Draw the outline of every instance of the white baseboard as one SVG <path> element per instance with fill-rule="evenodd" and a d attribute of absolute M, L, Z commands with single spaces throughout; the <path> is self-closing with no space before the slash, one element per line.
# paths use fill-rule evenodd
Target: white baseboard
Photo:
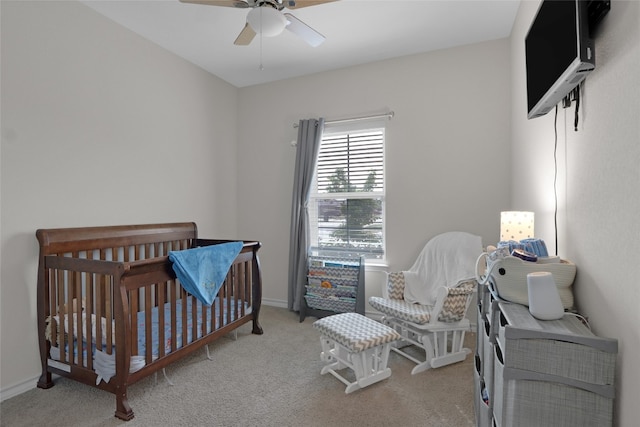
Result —
<path fill-rule="evenodd" d="M 288 308 L 288 304 L 287 301 L 279 300 L 272 299 L 262 298 L 262 304 L 264 305 L 276 307 L 281 308 Z"/>
<path fill-rule="evenodd" d="M 8 387 L 4 389 L 0 390 L 0 401 L 3 401 L 21 394 L 30 390 L 36 388 L 37 382 L 40 376 L 36 376 L 21 383 Z"/>
<path fill-rule="evenodd" d="M 280 308 L 288 308 L 288 305 L 286 301 L 269 299 L 263 299 L 262 301 L 262 305 L 270 306 Z M 375 319 L 379 320 L 382 316 L 382 314 L 376 311 L 366 311 L 365 316 Z"/>

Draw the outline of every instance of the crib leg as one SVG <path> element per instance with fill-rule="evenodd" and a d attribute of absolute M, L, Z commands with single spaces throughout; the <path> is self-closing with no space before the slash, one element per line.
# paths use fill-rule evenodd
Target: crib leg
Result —
<path fill-rule="evenodd" d="M 41 350 L 41 364 L 42 372 L 40 377 L 37 383 L 37 387 L 43 389 L 49 389 L 55 385 L 52 379 L 52 374 L 48 371 L 47 367 L 48 365 L 47 360 L 49 356 L 49 344 L 45 341 L 40 342 Z"/>
<path fill-rule="evenodd" d="M 116 410 L 115 415 L 116 417 L 125 421 L 128 421 L 134 418 L 134 413 L 129 405 L 127 396 L 125 391 L 119 392 L 116 393 Z"/>
<path fill-rule="evenodd" d="M 258 320 L 258 313 L 256 312 L 254 312 L 253 317 L 253 326 L 252 333 L 254 334 L 261 335 L 263 334 L 263 330 Z"/>
<path fill-rule="evenodd" d="M 54 386 L 55 385 L 52 379 L 52 375 L 51 373 L 46 371 L 46 367 L 45 367 L 42 374 L 37 383 L 37 387 L 43 389 L 48 389 Z"/>

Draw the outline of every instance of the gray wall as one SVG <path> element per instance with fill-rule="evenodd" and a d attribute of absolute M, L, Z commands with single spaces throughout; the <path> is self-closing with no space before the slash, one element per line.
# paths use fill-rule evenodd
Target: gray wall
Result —
<path fill-rule="evenodd" d="M 640 222 L 637 217 L 640 210 L 640 90 L 640 3 L 636 1 L 612 1 L 610 13 L 605 17 L 595 35 L 596 68 L 587 78 L 584 86 L 578 132 L 573 127 L 574 107 L 558 110 L 558 254 L 576 263 L 577 269 L 574 293 L 579 310 L 589 318 L 595 334 L 619 339 L 615 416 L 617 426 L 636 426 L 639 418 L 640 374 L 636 358 L 640 351 L 640 288 L 636 281 L 640 274 L 640 267 L 634 256 L 640 252 Z M 524 65 L 524 36 L 538 7 L 539 1 L 522 2 L 511 38 L 512 98 L 512 161 L 516 185 L 511 190 L 512 208 L 536 211 L 536 234 L 550 244 L 550 250 L 554 251 L 553 211 L 554 207 L 553 179 L 554 113 L 529 121 L 526 117 L 526 87 Z"/>
<path fill-rule="evenodd" d="M 388 266 L 393 270 L 409 268 L 428 239 L 444 231 L 462 230 L 481 235 L 486 244 L 495 244 L 499 236 L 499 211 L 509 208 L 510 134 L 509 43 L 506 39 L 411 56 L 294 79 L 239 89 L 238 171 L 263 171 L 239 175 L 238 223 L 240 234 L 260 239 L 264 244 L 262 251 L 266 299 L 286 302 L 290 211 L 295 152 L 289 143 L 298 135 L 293 126 L 300 118 L 323 117 L 329 120 L 394 110 L 395 117 L 387 122 L 386 169 L 387 199 L 386 213 Z M 379 292 L 381 274 L 369 270 L 367 276 L 367 295 Z"/>
<path fill-rule="evenodd" d="M 264 296 L 268 304 L 285 304 L 291 187 L 295 153 L 289 142 L 297 135 L 292 125 L 302 118 L 323 116 L 330 119 L 394 110 L 397 116 L 388 123 L 387 171 L 388 195 L 388 269 L 408 268 L 428 238 L 445 230 L 462 229 L 480 234 L 487 245 L 498 240 L 499 212 L 505 209 L 535 210 L 537 236 L 553 243 L 553 116 L 526 121 L 524 79 L 523 38 L 539 2 L 523 1 L 511 39 L 417 55 L 238 90 L 74 2 L 5 2 L 1 3 L 2 117 L 0 240 L 1 398 L 34 386 L 39 372 L 35 320 L 35 281 L 37 249 L 34 233 L 37 228 L 189 220 L 197 220 L 202 236 L 258 239 L 263 242 Z M 575 293 L 578 306 L 590 319 L 595 333 L 620 339 L 616 412 L 617 426 L 633 425 L 640 415 L 635 399 L 640 393 L 640 379 L 633 355 L 640 353 L 639 292 L 634 280 L 640 271 L 630 255 L 639 250 L 637 213 L 639 209 L 640 87 L 636 77 L 640 68 L 640 3 L 615 1 L 596 39 L 597 70 L 586 80 L 579 133 L 572 130 L 573 109 L 561 111 L 559 118 L 559 253 L 578 265 Z M 368 294 L 377 293 L 380 274 L 368 271 Z"/>
<path fill-rule="evenodd" d="M 387 170 L 388 198 L 387 218 L 389 266 L 394 269 L 409 267 L 426 241 L 435 234 L 457 228 L 480 234 L 491 244 L 498 238 L 498 212 L 508 207 L 509 109 L 509 77 L 508 40 L 503 40 L 409 57 L 239 90 L 170 54 L 75 2 L 2 2 L 2 101 L 3 123 L 2 156 L 2 389 L 4 396 L 33 386 L 38 370 L 35 318 L 35 283 L 37 244 L 34 235 L 36 228 L 190 220 L 198 221 L 202 236 L 256 239 L 263 241 L 264 297 L 267 304 L 286 305 L 289 216 L 295 151 L 290 144 L 297 134 L 293 126 L 300 118 L 323 116 L 329 119 L 394 110 L 397 116 L 388 123 Z M 379 293 L 380 269 L 368 271 L 368 294 Z M 34 326 L 30 328 L 9 327 L 17 324 Z M 495 182 L 489 189 L 483 181 Z"/>
<path fill-rule="evenodd" d="M 37 345 L 36 310 L 37 228 L 181 221 L 197 221 L 202 236 L 233 237 L 236 229 L 235 205 L 237 89 L 106 19 L 78 2 L 9 2 L 1 1 L 1 91 L 2 127 L 1 172 L 1 322 L 1 388 L 4 393 L 34 387 L 39 365 Z"/>

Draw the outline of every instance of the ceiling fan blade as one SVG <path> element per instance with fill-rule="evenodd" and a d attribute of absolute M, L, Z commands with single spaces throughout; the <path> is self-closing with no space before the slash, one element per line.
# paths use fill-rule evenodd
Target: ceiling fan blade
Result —
<path fill-rule="evenodd" d="M 235 45 L 249 45 L 253 39 L 256 35 L 255 31 L 254 31 L 248 23 L 246 23 L 245 26 L 238 36 L 234 42 Z"/>
<path fill-rule="evenodd" d="M 218 6 L 240 8 L 246 8 L 253 7 L 247 1 L 243 0 L 179 0 L 180 2 L 197 4 L 206 5 Z"/>
<path fill-rule="evenodd" d="M 285 17 L 287 18 L 288 24 L 285 28 L 293 33 L 297 35 L 307 42 L 310 46 L 316 47 L 320 45 L 325 40 L 325 36 L 324 36 L 297 18 L 289 13 L 284 13 Z"/>
<path fill-rule="evenodd" d="M 305 7 L 337 1 L 338 0 L 283 0 L 283 4 L 285 8 L 292 9 L 297 9 Z"/>

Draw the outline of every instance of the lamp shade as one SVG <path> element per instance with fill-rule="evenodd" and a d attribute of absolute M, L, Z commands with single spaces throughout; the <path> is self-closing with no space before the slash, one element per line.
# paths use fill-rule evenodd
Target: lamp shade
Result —
<path fill-rule="evenodd" d="M 247 21 L 256 34 L 262 34 L 263 36 L 270 37 L 279 35 L 283 31 L 287 24 L 287 18 L 279 11 L 270 7 L 255 7 L 247 14 Z"/>
<path fill-rule="evenodd" d="M 534 212 L 514 211 L 501 211 L 500 234 L 500 241 L 511 241 L 509 240 L 519 241 L 523 239 L 534 237 Z"/>

